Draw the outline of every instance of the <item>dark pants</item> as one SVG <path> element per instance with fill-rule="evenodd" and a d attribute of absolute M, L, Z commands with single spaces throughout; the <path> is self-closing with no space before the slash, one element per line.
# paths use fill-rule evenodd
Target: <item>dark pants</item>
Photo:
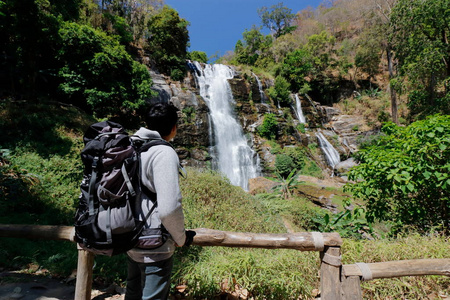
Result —
<path fill-rule="evenodd" d="M 128 257 L 128 273 L 125 300 L 165 300 L 168 298 L 170 286 L 170 281 L 173 265 L 173 256 L 166 260 L 150 263 L 139 263 L 134 261 Z"/>

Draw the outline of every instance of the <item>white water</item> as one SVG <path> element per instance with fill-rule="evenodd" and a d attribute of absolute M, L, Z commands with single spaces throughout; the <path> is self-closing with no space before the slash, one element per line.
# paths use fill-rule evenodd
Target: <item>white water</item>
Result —
<path fill-rule="evenodd" d="M 241 186 L 244 190 L 248 190 L 248 183 L 249 179 L 259 176 L 259 159 L 255 151 L 249 146 L 245 137 L 241 126 L 238 122 L 234 114 L 233 108 L 235 104 L 229 84 L 227 80 L 233 78 L 233 70 L 227 66 L 218 64 L 201 66 L 198 62 L 195 62 L 196 67 L 201 70 L 201 74 L 196 74 L 199 85 L 200 94 L 205 100 L 210 110 L 210 117 L 212 121 L 212 125 L 210 129 L 212 136 L 213 151 L 212 155 L 218 170 L 228 177 L 233 185 Z"/>
<path fill-rule="evenodd" d="M 263 90 L 262 84 L 260 80 L 256 74 L 252 73 L 252 74 L 255 78 L 256 79 L 259 90 L 261 101 L 261 103 L 265 104 L 266 102 L 266 98 L 265 94 Z"/>
<path fill-rule="evenodd" d="M 297 117 L 300 123 L 306 123 L 306 120 L 304 115 L 302 111 L 301 102 L 298 96 L 298 94 L 295 94 L 296 109 L 295 110 Z"/>
<path fill-rule="evenodd" d="M 319 130 L 316 134 L 316 135 L 319 141 L 319 145 L 324 154 L 327 161 L 329 165 L 333 168 L 340 162 L 340 156 L 338 152 L 332 145 L 324 136 Z"/>

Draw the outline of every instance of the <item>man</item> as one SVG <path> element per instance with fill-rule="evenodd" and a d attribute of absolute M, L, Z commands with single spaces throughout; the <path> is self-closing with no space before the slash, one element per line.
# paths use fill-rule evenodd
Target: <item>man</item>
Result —
<path fill-rule="evenodd" d="M 128 273 L 125 300 L 156 299 L 167 299 L 169 294 L 170 280 L 173 264 L 173 254 L 176 246 L 189 246 L 195 233 L 191 231 L 185 231 L 178 174 L 179 170 L 179 159 L 173 148 L 166 145 L 156 145 L 141 154 L 141 183 L 152 192 L 156 194 L 157 206 L 147 221 L 146 226 L 155 228 L 155 224 L 162 224 L 170 236 L 163 245 L 155 249 L 146 249 L 134 248 L 127 252 L 128 256 Z M 151 107 L 145 119 L 147 128 L 141 127 L 135 134 L 134 138 L 144 140 L 162 139 L 168 142 L 176 135 L 178 116 L 176 107 L 167 103 L 158 103 Z M 142 202 L 142 215 L 146 215 L 153 205 L 152 201 L 144 195 Z"/>

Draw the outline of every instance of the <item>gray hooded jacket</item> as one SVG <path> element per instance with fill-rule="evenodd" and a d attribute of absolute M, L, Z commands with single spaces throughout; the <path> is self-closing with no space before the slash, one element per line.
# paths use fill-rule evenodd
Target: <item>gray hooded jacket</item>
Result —
<path fill-rule="evenodd" d="M 181 201 L 182 199 L 179 184 L 179 160 L 175 151 L 170 147 L 163 145 L 156 145 L 141 154 L 141 172 L 142 176 L 141 181 L 149 190 L 157 194 L 157 207 L 148 220 L 146 226 L 151 228 L 151 224 L 157 224 L 162 223 L 171 236 L 162 247 L 151 250 L 146 250 L 134 248 L 127 252 L 131 259 L 137 262 L 141 262 L 145 263 L 158 261 L 170 258 L 175 250 L 175 244 L 182 246 L 185 242 L 185 237 L 184 218 Z M 158 132 L 149 130 L 145 128 L 140 128 L 135 134 L 136 138 L 149 139 L 162 139 Z M 142 210 L 144 216 L 152 207 L 153 203 L 147 198 L 142 198 Z"/>

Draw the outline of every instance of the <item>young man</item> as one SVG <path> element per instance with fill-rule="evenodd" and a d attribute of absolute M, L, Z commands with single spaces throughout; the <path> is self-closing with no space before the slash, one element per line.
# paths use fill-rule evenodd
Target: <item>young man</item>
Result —
<path fill-rule="evenodd" d="M 178 174 L 179 174 L 179 159 L 173 148 L 166 145 L 156 145 L 141 154 L 141 183 L 152 192 L 156 193 L 157 207 L 146 222 L 149 229 L 152 224 L 162 224 L 170 235 L 166 242 L 161 246 L 155 249 L 146 249 L 134 248 L 127 252 L 128 258 L 128 273 L 125 300 L 167 299 L 169 294 L 170 280 L 173 264 L 173 254 L 176 246 L 189 246 L 195 233 L 191 231 L 185 231 Z M 176 135 L 178 116 L 176 107 L 167 103 L 158 103 L 151 107 L 145 120 L 147 128 L 141 127 L 135 134 L 135 138 L 144 140 L 153 139 L 162 139 L 168 142 Z M 144 196 L 142 200 L 142 212 L 145 216 L 153 205 L 151 200 Z"/>

